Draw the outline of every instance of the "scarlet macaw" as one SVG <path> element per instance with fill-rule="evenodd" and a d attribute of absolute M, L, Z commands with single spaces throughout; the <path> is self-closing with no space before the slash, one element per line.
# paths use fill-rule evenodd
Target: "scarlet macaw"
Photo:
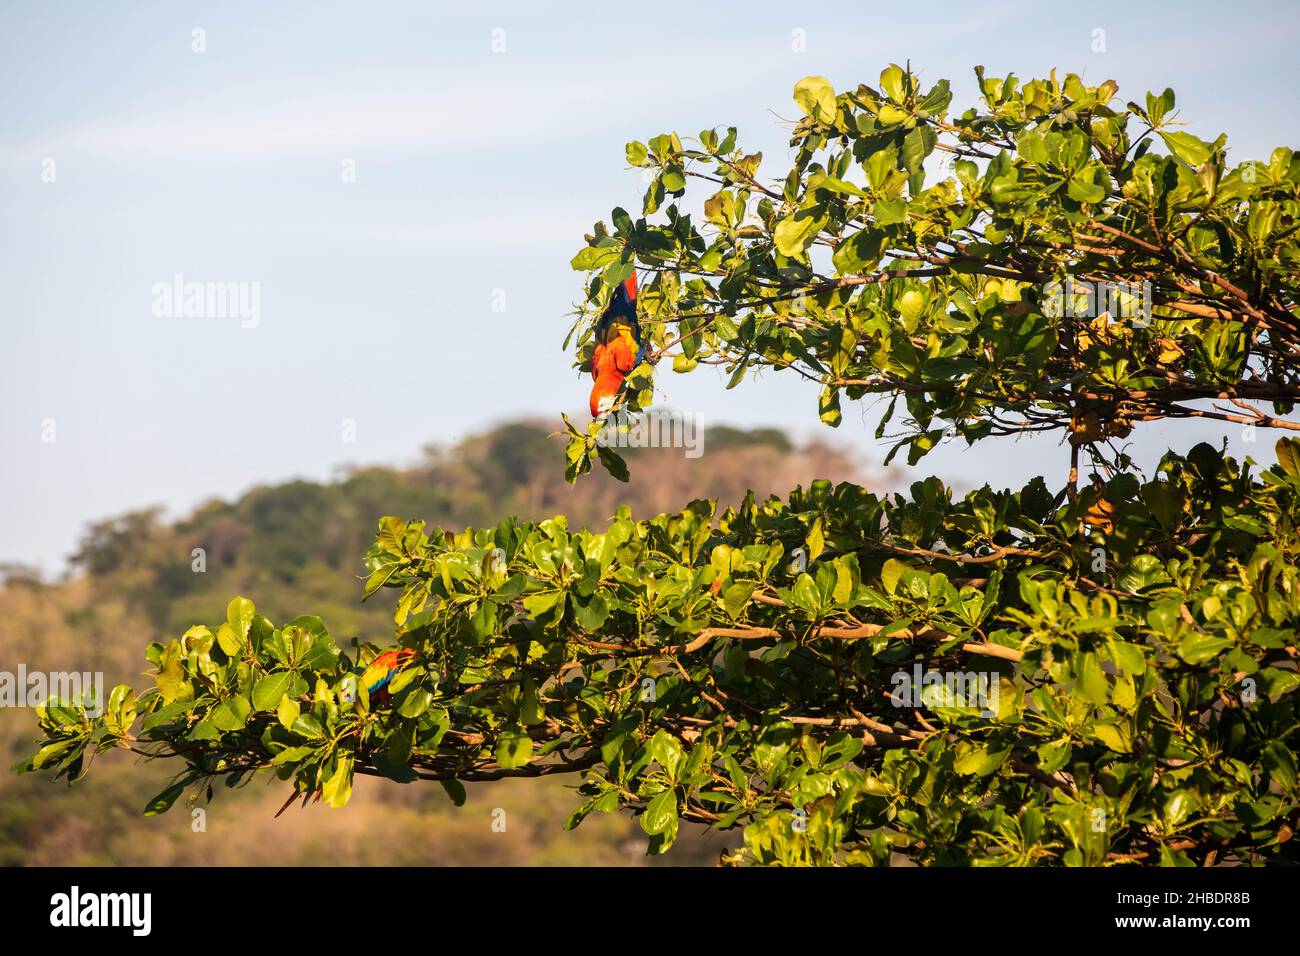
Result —
<path fill-rule="evenodd" d="M 635 273 L 618 287 L 596 326 L 595 335 L 595 348 L 592 358 L 592 374 L 595 382 L 590 395 L 590 411 L 594 418 L 608 411 L 628 374 L 645 358 L 645 348 L 636 312 L 637 283 Z"/>
<path fill-rule="evenodd" d="M 387 703 L 388 694 L 387 687 L 395 674 L 409 663 L 415 656 L 416 652 L 412 649 L 392 649 L 379 654 L 366 668 L 358 680 L 358 685 L 366 690 L 369 695 L 377 695 L 377 702 L 382 705 Z M 277 819 L 301 795 L 295 789 L 276 814 Z M 313 795 L 319 803 L 323 791 L 318 790 L 302 793 L 302 805 L 304 809 Z"/>
<path fill-rule="evenodd" d="M 390 682 L 393 676 L 414 657 L 415 651 L 411 649 L 392 649 L 379 654 L 368 666 L 359 680 L 359 684 L 371 695 L 384 689 Z"/>

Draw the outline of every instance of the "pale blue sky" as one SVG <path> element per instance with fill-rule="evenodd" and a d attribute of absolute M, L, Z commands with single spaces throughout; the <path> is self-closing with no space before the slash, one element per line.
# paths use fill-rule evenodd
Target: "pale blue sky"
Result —
<path fill-rule="evenodd" d="M 428 441 L 448 442 L 506 418 L 582 410 L 587 389 L 560 348 L 580 283 L 567 264 L 591 223 L 615 205 L 638 207 L 642 185 L 623 160 L 623 143 L 667 130 L 731 124 L 781 172 L 792 85 L 803 75 L 825 74 L 840 88 L 875 78 L 886 63 L 909 59 L 927 80 L 951 78 L 959 106 L 971 102 L 973 64 L 1030 77 L 1055 65 L 1095 83 L 1113 77 L 1127 99 L 1172 85 L 1192 130 L 1209 138 L 1225 129 L 1235 159 L 1264 158 L 1274 145 L 1300 146 L 1294 87 L 1300 17 L 1293 3 L 1121 3 L 731 4 L 527 4 L 162 2 L 99 4 L 0 3 L 0 320 L 5 362 L 0 378 L 0 558 L 57 568 L 87 521 L 158 502 L 178 514 L 199 501 L 298 476 L 325 478 L 341 463 L 408 463 Z M 677 378 L 665 369 L 660 381 L 667 401 L 716 421 L 779 425 L 815 433 L 815 394 L 786 375 L 726 393 L 712 372 Z M 1038 472 L 1062 473 L 1064 452 L 1051 441 L 943 447 L 918 467 L 970 483 L 1012 484 Z M 189 279 L 259 282 L 261 323 L 242 329 L 237 319 L 159 319 L 152 314 L 152 287 L 180 273 Z M 835 438 L 876 458 L 873 414 L 849 409 Z M 1221 432 L 1181 426 L 1144 428 L 1135 437 L 1146 452 Z M 1270 436 L 1236 450 L 1267 458 Z M 206 53 L 192 52 L 194 28 L 206 30 Z M 356 183 L 343 183 L 343 161 L 355 160 Z M 355 442 L 343 442 L 342 420 L 355 420 Z M 505 290 L 505 312 L 491 310 L 494 289 Z M 44 420 L 55 420 L 55 442 L 42 442 Z M 1095 28 L 1105 29 L 1105 52 L 1093 52 Z M 44 160 L 54 159 L 55 182 L 42 182 Z M 804 30 L 805 52 L 792 50 L 792 31 Z"/>

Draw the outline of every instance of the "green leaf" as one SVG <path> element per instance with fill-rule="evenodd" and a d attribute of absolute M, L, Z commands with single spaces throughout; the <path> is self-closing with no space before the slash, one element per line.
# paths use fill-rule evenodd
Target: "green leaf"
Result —
<path fill-rule="evenodd" d="M 852 183 L 833 176 L 827 176 L 818 181 L 816 188 L 827 189 L 840 194 L 852 196 L 856 198 L 868 198 L 869 194 L 860 187 Z"/>
<path fill-rule="evenodd" d="M 1286 436 L 1277 441 L 1275 448 L 1279 466 L 1284 473 L 1295 478 L 1300 478 L 1300 441 Z"/>
<path fill-rule="evenodd" d="M 1110 646 L 1115 663 L 1125 674 L 1136 675 L 1143 673 L 1147 666 L 1146 658 L 1142 647 L 1134 644 L 1121 641 L 1113 641 Z"/>
<path fill-rule="evenodd" d="M 782 720 L 773 723 L 765 727 L 754 749 L 754 764 L 763 775 L 773 772 L 789 751 L 790 742 L 793 737 L 793 726 L 791 722 Z"/>
<path fill-rule="evenodd" d="M 896 592 L 898 584 L 905 572 L 909 570 L 907 565 L 895 559 L 891 558 L 886 561 L 881 570 L 881 579 L 882 585 L 887 593 L 892 595 Z"/>
<path fill-rule="evenodd" d="M 806 552 L 809 561 L 815 561 L 822 553 L 825 547 L 824 524 L 822 517 L 818 516 L 813 522 L 805 538 Z"/>
<path fill-rule="evenodd" d="M 397 709 L 399 715 L 406 718 L 418 718 L 427 711 L 434 699 L 434 694 L 423 686 L 414 688 L 405 694 Z"/>
<path fill-rule="evenodd" d="M 291 730 L 300 713 L 300 705 L 297 700 L 286 693 L 281 699 L 277 709 L 277 716 L 280 723 L 285 729 Z"/>
<path fill-rule="evenodd" d="M 685 176 L 681 167 L 677 166 L 669 166 L 662 174 L 660 181 L 664 189 L 672 193 L 680 193 L 685 187 Z"/>
<path fill-rule="evenodd" d="M 295 721 L 291 730 L 296 734 L 313 739 L 319 739 L 324 736 L 324 732 L 318 720 L 309 713 L 302 713 Z"/>
<path fill-rule="evenodd" d="M 812 615 L 817 614 L 821 607 L 821 594 L 813 578 L 808 573 L 800 573 L 796 579 L 792 594 L 795 604 L 800 608 Z"/>
<path fill-rule="evenodd" d="M 1291 691 L 1300 686 L 1300 674 L 1294 671 L 1271 667 L 1266 667 L 1259 672 L 1260 686 L 1263 694 L 1271 699 L 1275 699 Z"/>
<path fill-rule="evenodd" d="M 227 610 L 227 622 L 237 646 L 241 647 L 247 643 L 249 634 L 255 617 L 255 607 L 252 601 L 242 597 L 237 597 L 229 603 Z M 223 649 L 234 657 L 234 652 L 230 651 L 223 644 Z"/>
<path fill-rule="evenodd" d="M 958 773 L 964 775 L 987 776 L 997 770 L 1011 754 L 1009 749 L 995 751 L 983 746 L 977 746 L 954 762 L 954 770 Z"/>
<path fill-rule="evenodd" d="M 556 590 L 539 592 L 526 596 L 523 600 L 524 607 L 530 616 L 537 617 L 551 610 L 560 600 L 564 596 L 564 592 Z"/>
<path fill-rule="evenodd" d="M 286 671 L 281 671 L 264 676 L 258 680 L 254 687 L 252 695 L 252 706 L 257 711 L 268 711 L 276 708 L 285 694 L 289 692 L 293 678 L 293 673 Z"/>
<path fill-rule="evenodd" d="M 598 444 L 597 449 L 598 458 L 609 474 L 617 480 L 625 483 L 629 481 L 630 477 L 626 461 L 617 453 L 605 446 Z"/>
<path fill-rule="evenodd" d="M 842 415 L 840 403 L 840 390 L 832 386 L 826 386 L 821 391 L 819 397 L 819 418 L 825 424 L 831 427 L 838 427 L 842 419 Z"/>
<path fill-rule="evenodd" d="M 545 721 L 545 715 L 536 681 L 532 677 L 524 678 L 522 689 L 522 698 L 520 714 L 520 722 L 526 726 L 534 726 Z"/>
<path fill-rule="evenodd" d="M 1159 131 L 1159 134 L 1172 153 L 1184 162 L 1193 167 L 1199 167 L 1209 160 L 1213 151 L 1211 144 L 1205 142 L 1185 131 L 1173 132 Z"/>
<path fill-rule="evenodd" d="M 1078 657 L 1079 677 L 1079 688 L 1088 699 L 1099 705 L 1103 705 L 1109 702 L 1109 684 L 1096 654 L 1091 652 L 1086 652 Z"/>
<path fill-rule="evenodd" d="M 466 787 L 460 781 L 453 778 L 439 781 L 455 806 L 459 807 L 465 804 L 467 797 Z"/>
<path fill-rule="evenodd" d="M 1069 197 L 1080 202 L 1093 204 L 1102 202 L 1106 197 L 1108 191 L 1101 185 L 1075 178 L 1070 180 L 1067 186 L 1067 193 Z"/>
<path fill-rule="evenodd" d="M 330 807 L 339 808 L 345 806 L 350 799 L 352 791 L 353 769 L 354 762 L 352 757 L 340 756 L 338 760 L 337 769 L 322 786 L 322 798 Z"/>
<path fill-rule="evenodd" d="M 608 617 L 611 610 L 609 603 L 602 593 L 598 592 L 585 602 L 581 601 L 576 594 L 571 595 L 570 602 L 574 612 L 574 620 L 583 630 L 591 632 L 598 631 Z"/>
<path fill-rule="evenodd" d="M 234 732 L 244 728 L 253 709 L 246 698 L 242 696 L 234 696 L 222 702 L 213 708 L 209 716 L 213 726 L 220 732 Z"/>
<path fill-rule="evenodd" d="M 228 623 L 223 623 L 219 626 L 216 638 L 217 644 L 228 657 L 235 658 L 240 655 L 244 642 L 238 637 Z"/>
<path fill-rule="evenodd" d="M 797 81 L 794 90 L 794 99 L 805 114 L 817 120 L 827 123 L 834 122 L 837 112 L 836 99 L 833 87 L 824 76 L 810 76 Z"/>
<path fill-rule="evenodd" d="M 1122 728 L 1114 724 L 1098 723 L 1093 726 L 1093 734 L 1109 749 L 1121 753 L 1128 753 L 1132 751 L 1132 743 L 1129 736 Z"/>
<path fill-rule="evenodd" d="M 76 748 L 77 740 L 62 740 L 41 747 L 31 761 L 31 769 L 41 769 L 53 764 L 57 758 Z"/>
<path fill-rule="evenodd" d="M 655 733 L 649 744 L 650 757 L 663 768 L 670 778 L 675 780 L 678 768 L 681 762 L 683 755 L 680 744 L 676 738 L 661 729 Z"/>
<path fill-rule="evenodd" d="M 1267 743 L 1261 752 L 1262 762 L 1272 777 L 1285 789 L 1289 791 L 1294 789 L 1297 784 L 1297 763 L 1295 754 L 1281 740 L 1274 740 Z"/>
<path fill-rule="evenodd" d="M 148 801 L 143 812 L 143 816 L 155 816 L 167 811 L 183 793 L 187 782 L 185 782 L 170 785 Z"/>
<path fill-rule="evenodd" d="M 1178 648 L 1179 655 L 1186 663 L 1194 665 L 1201 664 L 1216 657 L 1222 652 L 1236 643 L 1232 637 L 1217 636 L 1211 633 L 1192 632 L 1185 636 L 1180 642 Z"/>
<path fill-rule="evenodd" d="M 627 161 L 630 166 L 638 167 L 644 164 L 648 156 L 648 151 L 646 146 L 642 143 L 638 141 L 633 141 L 626 144 L 626 157 Z"/>
<path fill-rule="evenodd" d="M 1072 746 L 1068 737 L 1040 745 L 1037 749 L 1039 770 L 1047 774 L 1054 774 L 1063 767 L 1068 760 L 1072 752 Z"/>
<path fill-rule="evenodd" d="M 893 103 L 901 105 L 905 100 L 904 77 L 904 70 L 896 64 L 892 64 L 880 73 L 880 88 Z"/>
<path fill-rule="evenodd" d="M 909 172 L 909 193 L 914 197 L 920 193 L 924 182 L 924 161 L 933 151 L 938 141 L 936 132 L 928 125 L 918 125 L 905 136 L 903 145 L 902 156 L 904 167 Z"/>
<path fill-rule="evenodd" d="M 498 765 L 505 769 L 515 769 L 527 765 L 532 759 L 533 741 L 521 727 L 511 727 L 504 729 L 498 738 L 495 749 L 495 758 Z"/>
<path fill-rule="evenodd" d="M 877 268 L 888 246 L 888 238 L 884 231 L 873 227 L 864 227 L 840 243 L 832 257 L 832 262 L 838 274 L 843 276 L 856 275 L 872 272 Z"/>
<path fill-rule="evenodd" d="M 678 817 L 678 810 L 675 792 L 670 789 L 660 793 L 650 800 L 640 820 L 640 824 L 645 833 L 653 835 L 662 834 L 676 826 Z"/>
<path fill-rule="evenodd" d="M 783 255 L 793 258 L 801 256 L 809 244 L 826 224 L 826 217 L 818 207 L 809 207 L 797 211 L 778 222 L 774 231 L 774 240 L 777 250 Z"/>
<path fill-rule="evenodd" d="M 1195 807 L 1195 803 L 1192 797 L 1186 790 L 1178 789 L 1167 796 L 1164 804 L 1163 815 L 1168 825 L 1175 828 L 1188 817 Z"/>

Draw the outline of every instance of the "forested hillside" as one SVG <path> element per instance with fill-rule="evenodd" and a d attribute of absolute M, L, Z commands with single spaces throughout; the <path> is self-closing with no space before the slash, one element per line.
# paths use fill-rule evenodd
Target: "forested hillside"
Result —
<path fill-rule="evenodd" d="M 562 478 L 560 446 L 540 423 L 508 423 L 449 448 L 430 447 L 412 468 L 356 467 L 329 483 L 298 481 L 255 488 L 233 502 L 211 501 L 174 523 L 151 508 L 90 525 L 63 581 L 50 582 L 12 567 L 0 591 L 0 669 L 103 671 L 107 684 L 139 681 L 140 649 L 152 640 L 171 640 L 195 621 L 221 621 L 231 594 L 245 594 L 275 620 L 317 612 L 338 638 L 391 639 L 391 601 L 362 604 L 359 556 L 367 550 L 381 515 L 395 514 L 451 529 L 492 524 L 504 513 L 536 518 L 566 513 L 571 525 L 605 521 L 624 502 L 639 516 L 677 507 L 694 496 L 738 502 L 751 487 L 760 497 L 820 478 L 864 480 L 850 457 L 824 444 L 796 448 L 782 432 L 710 427 L 701 458 L 687 460 L 681 449 L 624 450 L 636 477 L 626 486 L 600 474 L 572 489 Z M 70 791 L 34 776 L 0 775 L 0 864 L 519 864 L 634 863 L 643 860 L 645 841 L 634 821 L 621 817 L 590 819 L 576 832 L 561 829 L 575 801 L 562 782 L 519 780 L 470 789 L 467 805 L 457 809 L 437 787 L 405 787 L 386 781 L 363 779 L 347 815 L 315 806 L 273 818 L 289 791 L 288 784 L 260 780 L 210 808 L 201 833 L 187 811 L 142 818 L 142 806 L 175 770 L 164 765 L 140 773 L 125 754 L 111 754 L 86 783 Z M 29 710 L 0 709 L 0 743 L 12 764 L 29 750 L 35 730 Z M 713 862 L 726 843 L 700 832 L 682 840 L 672 863 Z M 493 809 L 505 809 L 506 832 L 493 831 Z"/>

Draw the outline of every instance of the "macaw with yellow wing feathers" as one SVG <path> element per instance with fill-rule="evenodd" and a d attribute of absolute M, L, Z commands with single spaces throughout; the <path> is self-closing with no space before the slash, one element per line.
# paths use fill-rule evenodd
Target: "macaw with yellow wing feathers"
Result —
<path fill-rule="evenodd" d="M 593 418 L 607 414 L 626 378 L 645 358 L 645 349 L 636 309 L 637 285 L 635 273 L 619 285 L 597 323 L 595 331 L 595 347 L 592 357 L 592 374 L 595 382 L 590 395 L 590 410 Z"/>
<path fill-rule="evenodd" d="M 415 650 L 409 649 L 393 649 L 381 653 L 370 663 L 362 674 L 358 682 L 368 695 L 374 695 L 384 691 L 396 673 L 408 664 L 415 657 Z"/>
<path fill-rule="evenodd" d="M 389 702 L 389 694 L 388 687 L 395 675 L 415 659 L 417 653 L 412 649 L 391 649 L 376 656 L 364 670 L 357 680 L 357 686 L 364 689 L 373 702 L 385 707 Z M 275 815 L 278 818 L 301 796 L 304 809 L 313 796 L 318 803 L 322 796 L 322 788 L 301 792 L 295 789 Z"/>

